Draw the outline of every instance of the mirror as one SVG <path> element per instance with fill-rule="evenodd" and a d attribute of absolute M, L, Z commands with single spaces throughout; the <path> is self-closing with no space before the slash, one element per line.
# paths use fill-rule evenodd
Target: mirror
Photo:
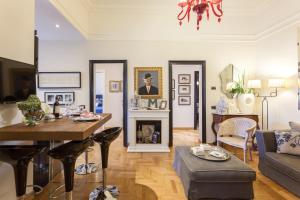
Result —
<path fill-rule="evenodd" d="M 233 95 L 229 93 L 226 89 L 227 84 L 234 81 L 234 80 L 238 80 L 236 79 L 238 76 L 238 71 L 236 67 L 235 68 L 233 64 L 228 64 L 230 65 L 226 66 L 224 70 L 220 73 L 221 85 L 221 89 L 222 93 L 223 93 L 229 98 L 233 98 Z"/>

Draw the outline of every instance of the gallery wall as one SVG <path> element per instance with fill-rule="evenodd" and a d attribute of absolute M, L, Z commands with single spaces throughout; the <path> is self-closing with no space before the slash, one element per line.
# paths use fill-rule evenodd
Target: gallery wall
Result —
<path fill-rule="evenodd" d="M 220 85 L 219 74 L 228 63 L 233 63 L 236 67 L 245 68 L 248 75 L 254 74 L 255 66 L 255 44 L 247 42 L 204 42 L 168 41 L 89 41 L 85 42 L 81 41 L 40 41 L 40 71 L 81 71 L 83 76 L 82 88 L 76 91 L 76 103 L 81 104 L 89 105 L 89 94 L 88 71 L 90 59 L 106 60 L 121 59 L 128 60 L 128 98 L 130 99 L 134 94 L 134 67 L 163 67 L 163 97 L 168 99 L 168 60 L 206 60 L 207 90 L 207 134 L 208 142 L 214 141 L 214 136 L 210 128 L 212 121 L 211 111 L 211 106 L 215 105 L 218 99 L 221 94 L 220 89 Z M 216 86 L 218 90 L 210 90 L 211 86 Z M 39 92 L 42 98 L 44 96 Z"/>

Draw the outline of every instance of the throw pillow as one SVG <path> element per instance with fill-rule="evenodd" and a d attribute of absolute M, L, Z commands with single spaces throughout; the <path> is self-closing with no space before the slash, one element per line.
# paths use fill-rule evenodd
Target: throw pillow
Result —
<path fill-rule="evenodd" d="M 300 157 L 300 132 L 288 131 L 275 131 L 275 135 L 277 144 L 277 153 L 285 153 L 295 155 L 299 155 Z"/>
<path fill-rule="evenodd" d="M 296 132 L 300 132 L 300 124 L 295 122 L 289 122 L 289 125 L 292 130 L 292 131 Z"/>

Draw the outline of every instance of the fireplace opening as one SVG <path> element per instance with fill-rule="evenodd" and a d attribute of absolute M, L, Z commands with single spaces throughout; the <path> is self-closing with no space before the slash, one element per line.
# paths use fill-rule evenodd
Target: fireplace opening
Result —
<path fill-rule="evenodd" d="M 136 143 L 139 144 L 161 144 L 161 121 L 159 120 L 137 120 L 136 123 Z"/>

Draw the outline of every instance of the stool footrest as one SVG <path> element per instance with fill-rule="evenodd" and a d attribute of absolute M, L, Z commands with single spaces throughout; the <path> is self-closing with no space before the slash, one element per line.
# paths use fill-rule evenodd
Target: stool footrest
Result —
<path fill-rule="evenodd" d="M 99 200 L 105 199 L 110 200 L 108 199 L 115 200 L 119 195 L 119 191 L 117 187 L 116 186 L 112 186 L 108 185 L 103 191 L 103 188 L 101 187 L 96 188 L 95 190 L 91 192 L 89 196 L 89 200 L 96 200 L 101 199 Z"/>

